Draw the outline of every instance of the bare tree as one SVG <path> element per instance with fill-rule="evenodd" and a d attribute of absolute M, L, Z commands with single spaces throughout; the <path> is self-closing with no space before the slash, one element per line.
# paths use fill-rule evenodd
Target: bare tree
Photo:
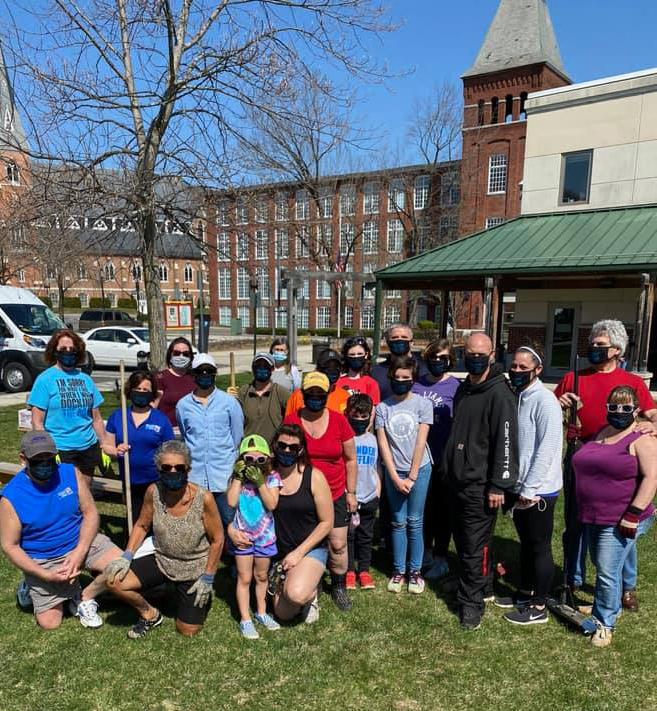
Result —
<path fill-rule="evenodd" d="M 118 0 L 54 0 L 29 3 L 30 27 L 13 27 L 6 46 L 16 48 L 14 66 L 22 88 L 31 87 L 24 104 L 29 105 L 33 156 L 68 160 L 85 169 L 88 190 L 102 201 L 105 185 L 97 177 L 98 170 L 109 167 L 122 173 L 124 179 L 120 193 L 127 217 L 134 222 L 139 237 L 150 323 L 151 355 L 156 366 L 163 362 L 166 346 L 157 256 L 159 215 L 167 211 L 177 218 L 178 204 L 159 189 L 164 179 L 175 176 L 198 185 L 227 185 L 233 176 L 233 149 L 245 133 L 250 114 L 267 113 L 270 103 L 258 104 L 259 98 L 285 95 L 290 68 L 307 77 L 310 67 L 323 62 L 335 72 L 344 71 L 361 78 L 377 72 L 360 48 L 361 34 L 389 29 L 374 0 L 164 0 L 157 2 Z"/>

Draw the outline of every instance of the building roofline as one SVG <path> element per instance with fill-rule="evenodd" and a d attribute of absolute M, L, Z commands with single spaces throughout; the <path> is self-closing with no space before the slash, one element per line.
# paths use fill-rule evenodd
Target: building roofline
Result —
<path fill-rule="evenodd" d="M 610 76 L 584 82 L 576 83 L 565 86 L 548 89 L 536 92 L 530 93 L 528 99 L 537 99 L 561 95 L 567 93 L 585 89 L 615 84 L 635 79 L 639 79 L 651 76 L 655 76 L 655 83 L 657 86 L 657 67 L 624 74 Z"/>

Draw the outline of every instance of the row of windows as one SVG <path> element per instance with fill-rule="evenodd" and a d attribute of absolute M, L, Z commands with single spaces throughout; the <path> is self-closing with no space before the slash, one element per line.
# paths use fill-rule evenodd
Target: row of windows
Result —
<path fill-rule="evenodd" d="M 102 268 L 101 274 L 105 282 L 116 280 L 116 268 L 112 262 L 107 262 Z M 194 283 L 194 270 L 190 263 L 186 263 L 183 269 L 183 283 Z M 87 269 L 84 263 L 77 264 L 76 272 L 77 280 L 81 281 L 89 278 Z M 160 281 L 165 282 L 169 282 L 169 266 L 165 263 L 159 264 L 159 273 Z M 131 276 L 136 281 L 141 281 L 143 277 L 142 265 L 134 264 L 131 269 Z M 45 278 L 49 280 L 53 280 L 57 278 L 57 272 L 56 268 L 52 266 L 48 266 L 45 271 Z M 24 270 L 19 270 L 18 275 L 18 281 L 22 283 L 25 282 L 25 274 Z"/>
<path fill-rule="evenodd" d="M 526 111 L 525 106 L 528 96 L 527 92 L 521 92 L 519 99 L 520 104 L 517 117 L 514 117 L 514 103 L 517 99 L 511 94 L 506 95 L 503 100 L 496 96 L 492 97 L 491 102 L 491 107 L 490 124 L 498 124 L 502 115 L 505 123 L 509 123 L 515 120 L 526 120 Z M 483 99 L 478 102 L 478 112 L 477 122 L 480 127 L 486 123 L 485 110 L 485 102 Z"/>

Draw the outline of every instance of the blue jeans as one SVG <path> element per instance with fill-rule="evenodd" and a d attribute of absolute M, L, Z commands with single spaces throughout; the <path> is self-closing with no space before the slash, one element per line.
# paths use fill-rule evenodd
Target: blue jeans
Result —
<path fill-rule="evenodd" d="M 637 586 L 638 570 L 638 549 L 636 544 L 639 538 L 650 530 L 655 520 L 655 514 L 639 522 L 635 544 L 632 548 L 625 561 L 622 574 L 623 584 L 623 592 L 636 590 Z"/>
<path fill-rule="evenodd" d="M 405 495 L 398 491 L 386 473 L 385 484 L 391 512 L 392 526 L 392 537 L 393 562 L 395 573 L 406 574 L 407 553 L 409 558 L 410 572 L 419 572 L 421 569 L 424 551 L 423 526 L 424 508 L 431 476 L 431 463 L 421 467 L 418 473 L 418 477 L 409 495 Z M 398 472 L 399 477 L 403 479 L 408 478 L 408 472 Z"/>
<path fill-rule="evenodd" d="M 636 547 L 636 540 L 623 537 L 620 533 L 617 526 L 606 526 L 586 524 L 592 561 L 596 568 L 596 578 L 593 611 L 593 616 L 606 628 L 613 629 L 622 607 L 623 577 L 623 568 L 628 557 Z"/>
<path fill-rule="evenodd" d="M 574 539 L 573 546 L 569 549 L 567 559 L 567 580 L 569 586 L 582 587 L 585 582 L 586 576 L 586 570 L 587 552 L 589 547 L 588 536 L 586 526 L 582 524 L 577 524 L 582 527 L 576 539 L 576 548 Z"/>

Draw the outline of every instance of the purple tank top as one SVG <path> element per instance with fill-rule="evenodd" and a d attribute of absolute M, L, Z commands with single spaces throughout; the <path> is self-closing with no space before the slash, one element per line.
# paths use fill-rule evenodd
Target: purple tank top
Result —
<path fill-rule="evenodd" d="M 618 523 L 633 499 L 640 483 L 640 476 L 637 458 L 629 453 L 630 445 L 642 435 L 634 432 L 613 444 L 603 444 L 599 442 L 591 441 L 584 444 L 573 457 L 572 462 L 575 474 L 576 492 L 579 511 L 579 518 L 582 523 L 614 526 Z M 654 513 L 652 502 L 642 514 L 641 521 Z"/>

